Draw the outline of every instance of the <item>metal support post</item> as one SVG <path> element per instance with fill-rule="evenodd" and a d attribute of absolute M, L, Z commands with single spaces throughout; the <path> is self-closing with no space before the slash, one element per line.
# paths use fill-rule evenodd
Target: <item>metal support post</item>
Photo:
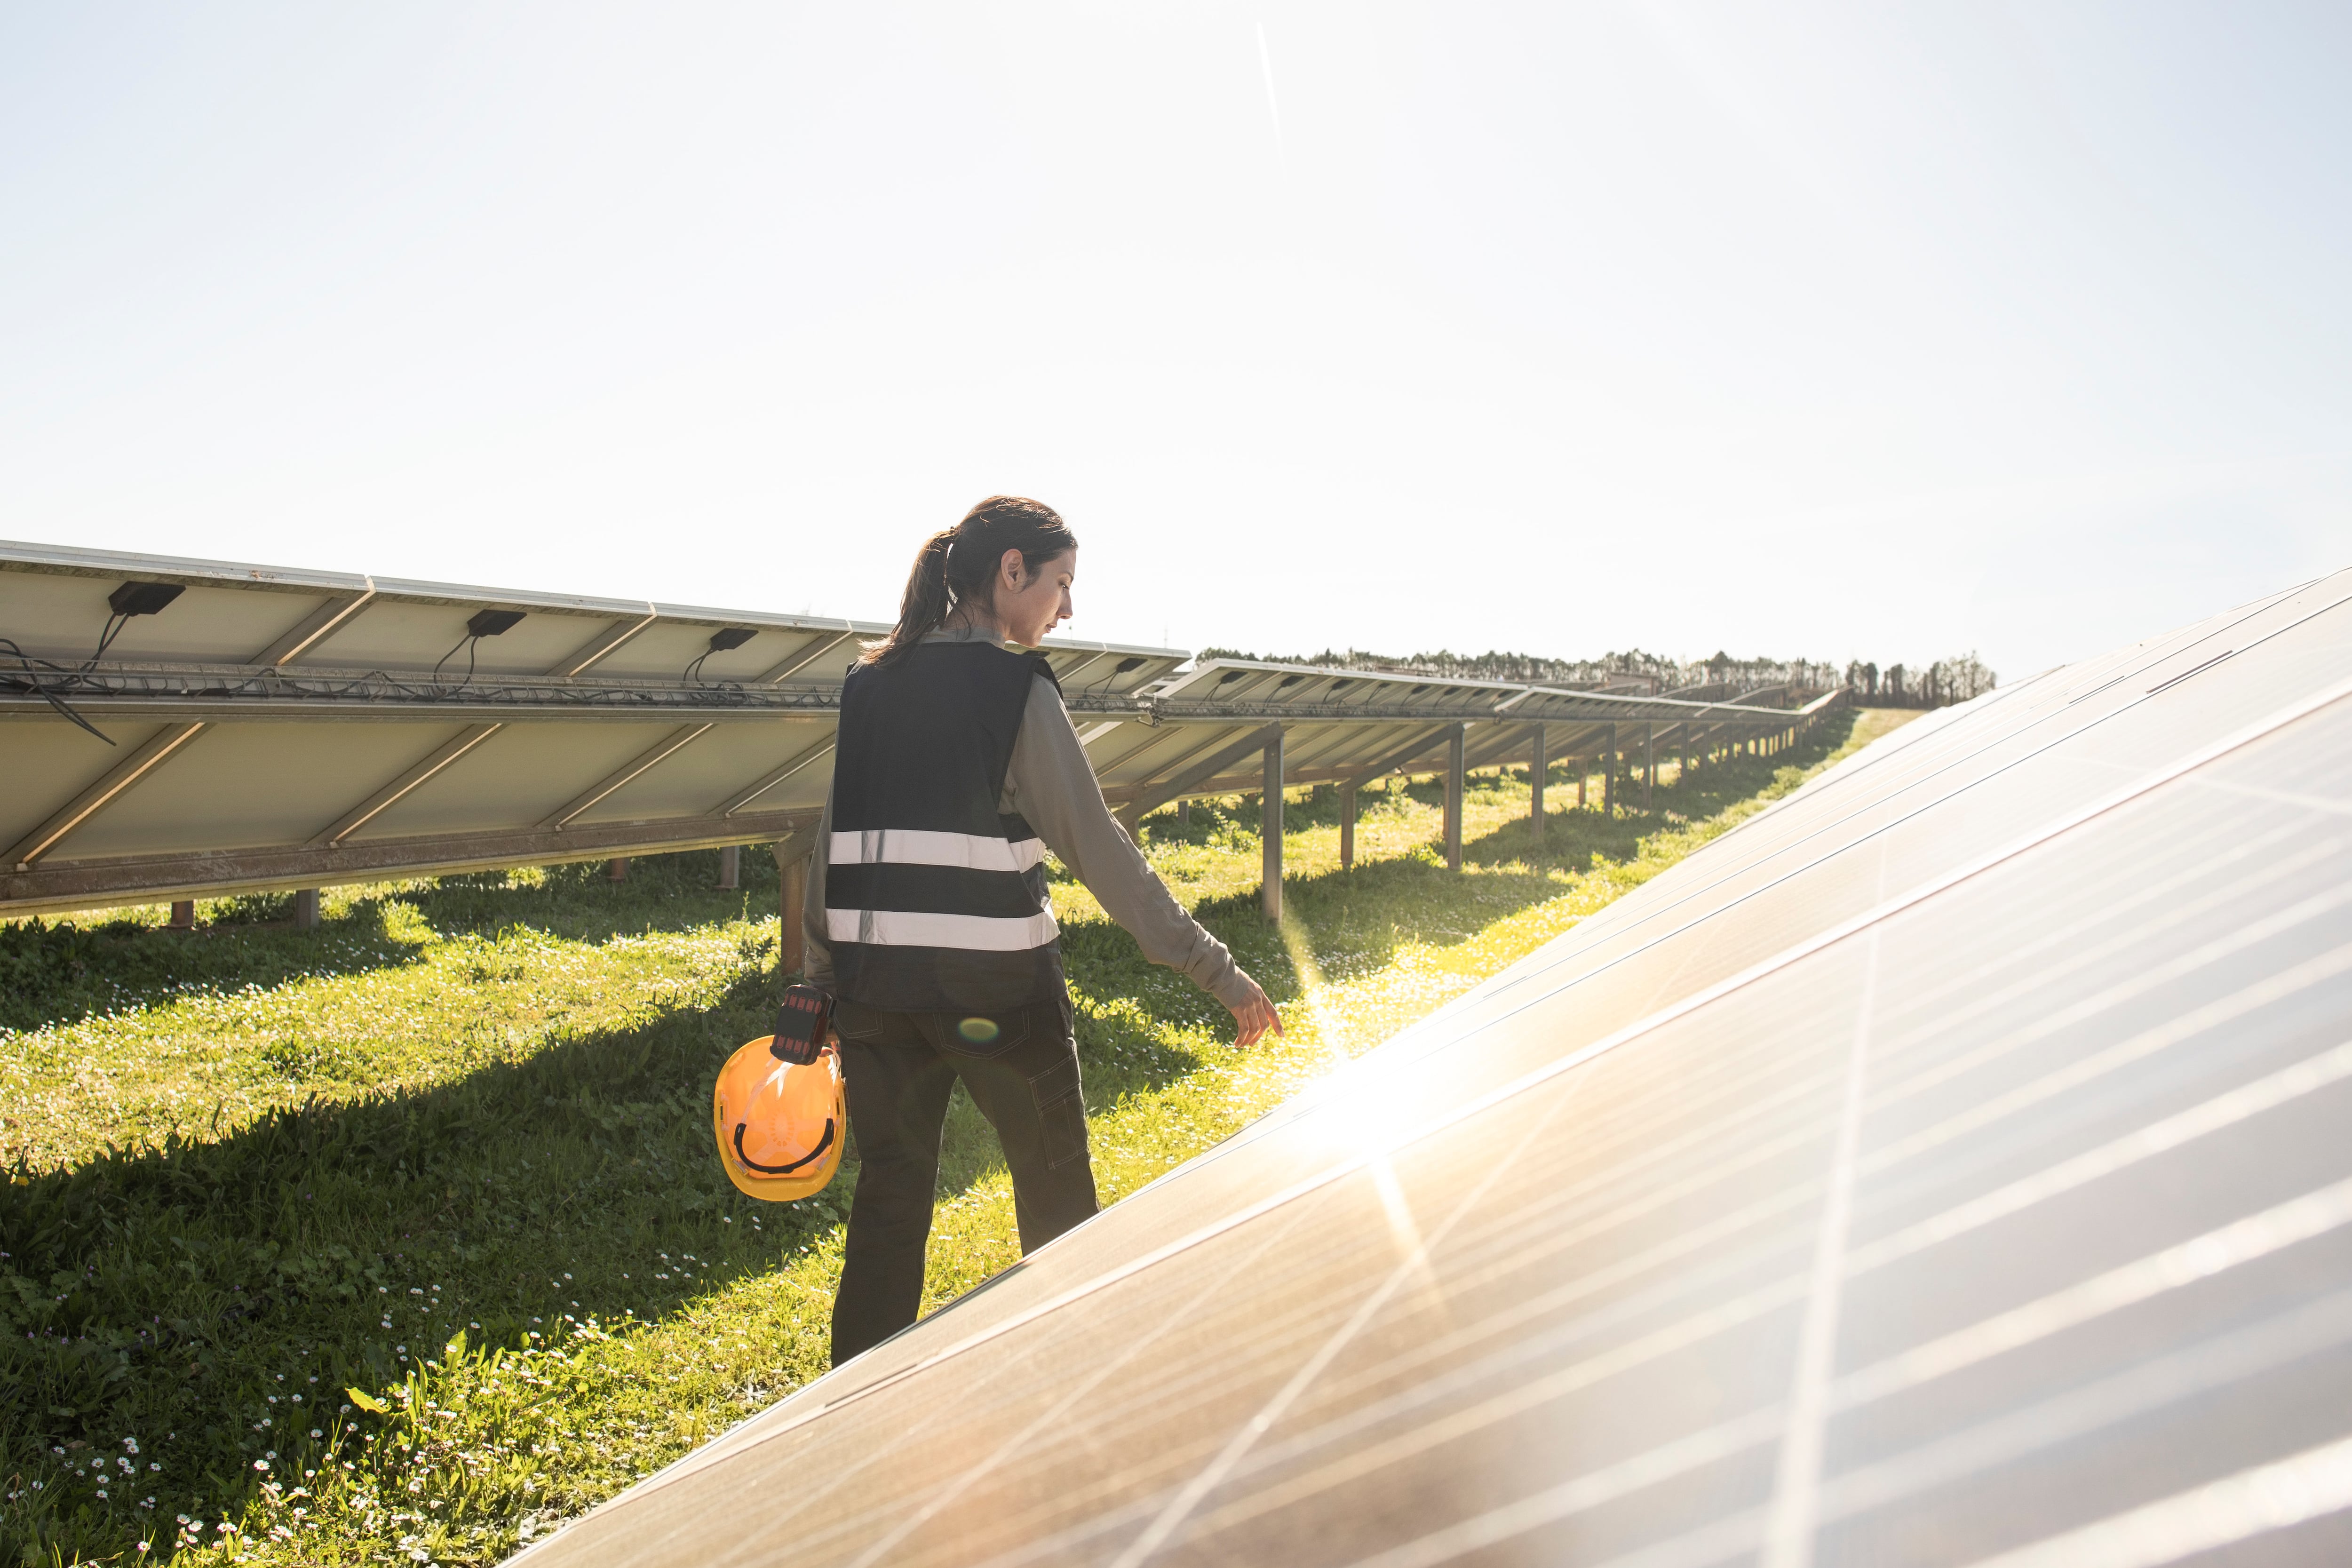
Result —
<path fill-rule="evenodd" d="M 1212 753 L 1196 752 L 1187 758 L 1182 773 L 1133 796 L 1114 815 L 1132 838 L 1137 833 L 1142 817 L 1165 804 L 1199 792 L 1201 786 L 1220 776 L 1250 755 L 1262 752 L 1271 735 L 1278 733 L 1280 726 L 1269 726 L 1240 736 Z"/>
<path fill-rule="evenodd" d="M 186 931 L 193 930 L 195 925 L 195 905 L 193 900 L 174 900 L 171 906 L 170 929 Z"/>
<path fill-rule="evenodd" d="M 1192 801 L 1188 798 L 1179 800 L 1176 804 L 1175 817 L 1176 824 L 1179 828 L 1189 828 Z"/>
<path fill-rule="evenodd" d="M 607 871 L 608 879 L 613 882 L 620 882 L 627 879 L 629 857 L 614 857 L 608 859 Z"/>
<path fill-rule="evenodd" d="M 1530 817 L 1535 843 L 1539 850 L 1543 842 L 1546 826 L 1545 797 L 1548 766 L 1545 725 L 1538 723 L 1532 726 L 1532 759 L 1530 768 L 1531 805 Z"/>
<path fill-rule="evenodd" d="M 1679 741 L 1680 744 L 1680 763 L 1677 780 L 1678 786 L 1691 771 L 1691 752 L 1690 748 L 1691 735 L 1689 723 L 1685 722 L 1680 726 Z"/>
<path fill-rule="evenodd" d="M 1269 738 L 1263 752 L 1263 786 L 1261 817 L 1262 858 L 1262 909 L 1269 923 L 1278 923 L 1282 917 L 1283 895 L 1284 763 L 1282 733 L 1277 730 Z"/>
<path fill-rule="evenodd" d="M 812 857 L 803 854 L 782 866 L 780 909 L 782 939 L 779 967 L 782 973 L 791 975 L 804 974 L 806 959 L 804 911 Z"/>
<path fill-rule="evenodd" d="M 301 889 L 294 893 L 292 922 L 295 929 L 306 931 L 318 929 L 320 924 L 320 890 L 317 889 Z"/>
<path fill-rule="evenodd" d="M 1643 808 L 1645 813 L 1653 810 L 1656 768 L 1654 723 L 1644 723 L 1644 768 L 1643 801 Z"/>
<path fill-rule="evenodd" d="M 1602 811 L 1605 818 L 1614 818 L 1614 785 L 1618 764 L 1616 728 L 1613 724 L 1606 727 L 1604 767 L 1602 776 Z"/>
<path fill-rule="evenodd" d="M 1452 726 L 1447 738 L 1444 807 L 1444 847 L 1448 869 L 1458 871 L 1461 868 L 1465 786 L 1465 757 L 1466 725 L 1457 722 Z"/>
<path fill-rule="evenodd" d="M 1577 789 L 1577 805 L 1580 811 L 1588 806 L 1588 789 L 1591 767 L 1590 759 L 1579 758 L 1576 764 L 1578 768 Z"/>
<path fill-rule="evenodd" d="M 729 845 L 720 847 L 717 887 L 721 889 L 735 889 L 740 886 L 740 845 Z"/>
<path fill-rule="evenodd" d="M 1349 783 L 1341 784 L 1339 792 L 1340 815 L 1339 830 L 1339 859 L 1343 870 L 1352 868 L 1355 847 L 1355 834 L 1358 814 L 1358 793 L 1356 784 Z"/>

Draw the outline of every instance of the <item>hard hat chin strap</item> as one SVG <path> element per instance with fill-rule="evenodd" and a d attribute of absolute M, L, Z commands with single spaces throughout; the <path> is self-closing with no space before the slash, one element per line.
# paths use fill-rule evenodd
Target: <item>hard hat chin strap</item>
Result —
<path fill-rule="evenodd" d="M 835 1134 L 835 1121 L 827 1117 L 822 1135 L 813 1150 L 807 1154 L 786 1164 L 773 1166 L 764 1165 L 751 1160 L 744 1151 L 744 1138 L 749 1122 L 739 1122 L 734 1133 L 733 1142 L 738 1158 L 747 1169 L 767 1175 L 782 1175 L 788 1174 L 819 1159 L 832 1144 Z"/>

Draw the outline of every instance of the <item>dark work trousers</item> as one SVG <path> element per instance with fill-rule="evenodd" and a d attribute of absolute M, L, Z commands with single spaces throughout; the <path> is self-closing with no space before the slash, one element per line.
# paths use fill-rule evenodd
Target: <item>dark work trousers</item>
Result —
<path fill-rule="evenodd" d="M 996 1131 L 1012 1174 L 1022 1250 L 1026 1255 L 1097 1212 L 1069 1002 L 1066 996 L 989 1016 L 893 1012 L 842 999 L 834 1013 L 859 1164 L 832 1325 L 833 1362 L 837 1365 L 914 1322 L 919 1310 L 944 1121 L 953 1086 L 959 1079 Z"/>

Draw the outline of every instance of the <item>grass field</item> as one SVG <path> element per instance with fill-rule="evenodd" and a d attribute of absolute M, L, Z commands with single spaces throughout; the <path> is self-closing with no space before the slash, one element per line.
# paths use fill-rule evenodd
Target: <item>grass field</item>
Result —
<path fill-rule="evenodd" d="M 709 1149 L 708 1098 L 719 1062 L 773 1016 L 776 875 L 764 856 L 745 854 L 746 889 L 719 892 L 710 853 L 639 859 L 619 885 L 595 867 L 562 867 L 328 891 L 322 931 L 290 930 L 282 898 L 210 902 L 194 934 L 162 930 L 162 910 L 0 929 L 0 1566 L 85 1562 L 488 1564 L 820 1373 L 853 1162 L 830 1191 L 793 1205 L 761 1205 L 732 1192 Z M 1297 790 L 1286 808 L 1287 919 L 1278 932 L 1258 917 L 1256 805 L 1232 798 L 1145 824 L 1152 863 L 1283 1005 L 1287 1037 L 1246 1055 L 1227 1048 L 1231 1019 L 1185 981 L 1146 964 L 1081 887 L 1057 886 L 1102 1196 L 1111 1202 L 1234 1131 L 1341 1058 L 1374 1046 L 1909 714 L 1844 715 L 1791 753 L 1663 777 L 1654 812 L 1611 819 L 1571 809 L 1576 784 L 1555 771 L 1545 855 L 1533 855 L 1523 775 L 1486 773 L 1471 781 L 1463 876 L 1438 862 L 1434 785 L 1366 790 L 1354 870 L 1339 872 L 1332 792 Z M 986 1127 L 961 1099 L 950 1121 L 929 1283 L 937 1303 L 1013 1260 L 1010 1192 Z"/>

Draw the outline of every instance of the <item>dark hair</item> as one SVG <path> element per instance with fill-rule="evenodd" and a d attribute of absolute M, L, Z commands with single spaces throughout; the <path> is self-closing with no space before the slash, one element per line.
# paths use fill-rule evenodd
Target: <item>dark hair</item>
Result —
<path fill-rule="evenodd" d="M 898 623 L 887 637 L 865 645 L 860 662 L 871 665 L 892 663 L 943 623 L 955 605 L 970 598 L 991 607 L 1000 563 L 1008 549 L 1021 552 L 1024 570 L 1034 574 L 1052 560 L 1075 549 L 1078 542 L 1056 511 L 1041 502 L 1020 496 L 992 496 L 975 505 L 957 526 L 932 535 L 920 548 L 907 584 Z"/>

